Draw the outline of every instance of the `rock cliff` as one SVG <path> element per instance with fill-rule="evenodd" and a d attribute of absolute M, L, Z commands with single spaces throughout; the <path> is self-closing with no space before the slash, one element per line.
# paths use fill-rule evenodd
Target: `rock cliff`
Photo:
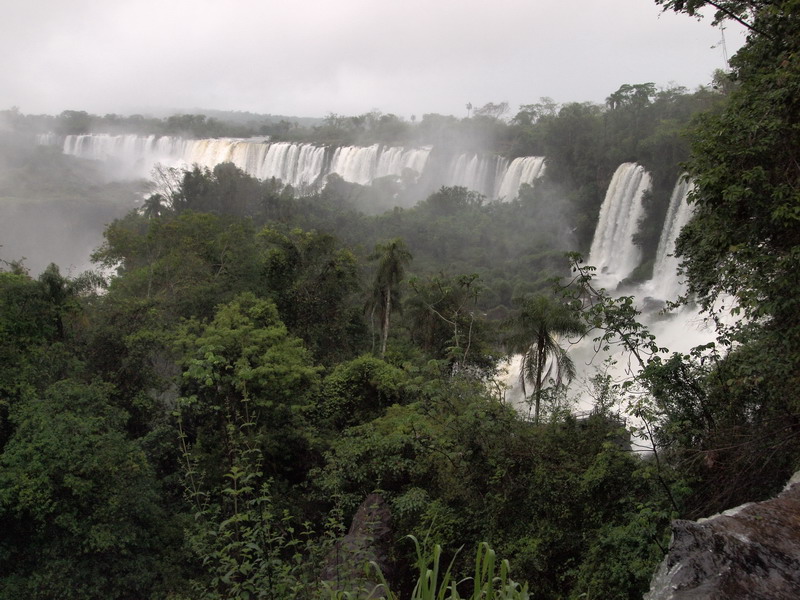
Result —
<path fill-rule="evenodd" d="M 391 540 L 391 514 L 388 506 L 381 495 L 374 493 L 368 495 L 356 512 L 347 535 L 336 543 L 326 560 L 321 573 L 322 580 L 327 581 L 330 588 L 335 591 L 348 591 L 352 597 L 365 598 L 377 598 L 387 593 L 377 581 L 377 574 L 373 571 L 369 572 L 365 570 L 367 563 L 374 562 L 386 577 L 390 576 L 389 551 Z"/>
<path fill-rule="evenodd" d="M 675 520 L 672 525 L 673 538 L 667 555 L 652 580 L 650 592 L 645 595 L 645 600 L 732 600 L 737 599 L 760 600 L 797 600 L 800 596 L 800 471 L 776 498 L 762 502 L 746 504 L 710 518 L 697 521 Z"/>

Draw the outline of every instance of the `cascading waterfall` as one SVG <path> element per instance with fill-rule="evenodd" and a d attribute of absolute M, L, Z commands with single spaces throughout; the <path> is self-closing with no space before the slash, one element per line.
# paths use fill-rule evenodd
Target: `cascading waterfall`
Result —
<path fill-rule="evenodd" d="M 335 173 L 347 181 L 363 185 L 371 184 L 375 179 L 388 176 L 399 177 L 411 169 L 420 180 L 427 168 L 436 172 L 426 179 L 432 191 L 443 185 L 459 185 L 478 192 L 491 199 L 497 198 L 514 199 L 522 183 L 533 184 L 544 172 L 544 157 L 522 157 L 511 161 L 499 156 L 471 154 L 459 154 L 448 158 L 444 168 L 431 166 L 431 147 L 406 148 L 377 145 L 331 147 L 305 143 L 277 142 L 249 139 L 186 139 L 170 136 L 87 134 L 65 136 L 62 146 L 63 152 L 83 158 L 113 162 L 135 177 L 147 177 L 156 163 L 182 167 L 194 164 L 210 168 L 223 162 L 231 162 L 249 174 L 260 179 L 276 178 L 301 190 L 310 189 L 322 183 L 328 174 Z M 45 134 L 38 137 L 38 143 L 52 145 L 60 143 L 58 136 Z"/>
<path fill-rule="evenodd" d="M 693 185 L 685 176 L 681 176 L 672 192 L 669 206 L 660 238 L 655 260 L 652 279 L 649 286 L 650 295 L 656 298 L 664 300 L 674 300 L 684 293 L 686 288 L 678 273 L 679 260 L 674 254 L 676 240 L 681 230 L 691 217 L 693 208 L 686 202 Z"/>
<path fill-rule="evenodd" d="M 513 160 L 506 170 L 498 186 L 494 196 L 500 199 L 514 199 L 518 193 L 521 184 L 531 184 L 544 174 L 545 162 L 544 157 L 521 157 Z"/>
<path fill-rule="evenodd" d="M 639 263 L 641 256 L 633 241 L 642 212 L 642 197 L 651 185 L 650 177 L 640 165 L 627 163 L 620 166 L 613 177 L 603 204 L 588 263 L 598 267 L 597 281 L 600 285 L 610 288 L 627 276 Z M 624 292 L 641 301 L 650 296 L 661 300 L 676 299 L 684 289 L 677 272 L 678 261 L 674 256 L 675 241 L 681 229 L 691 217 L 692 211 L 686 200 L 693 184 L 682 175 L 673 190 L 659 242 L 652 279 Z M 653 309 L 653 304 L 639 302 L 642 314 L 638 318 L 656 338 L 659 344 L 677 352 L 688 352 L 692 347 L 712 341 L 716 335 L 703 318 L 696 306 L 685 306 L 667 316 Z M 596 348 L 590 343 L 581 343 L 574 349 L 573 358 L 576 364 L 598 364 Z M 620 354 L 608 372 L 615 378 L 625 379 L 638 369 Z M 592 406 L 592 398 L 582 397 L 578 407 L 585 410 Z M 585 380 L 591 373 L 586 370 L 582 375 Z"/>
<path fill-rule="evenodd" d="M 260 179 L 266 179 L 274 177 L 297 188 L 302 189 L 314 186 L 322 175 L 325 162 L 325 148 L 308 144 L 296 144 L 283 142 L 268 144 L 259 144 L 259 155 L 253 159 L 252 168 L 242 168 L 248 173 Z"/>
<path fill-rule="evenodd" d="M 641 166 L 629 162 L 620 166 L 614 174 L 603 203 L 588 263 L 598 268 L 596 281 L 602 286 L 613 288 L 638 265 L 641 256 L 633 241 L 643 209 L 642 198 L 651 185 L 651 178 Z M 675 240 L 692 215 L 692 208 L 686 201 L 693 184 L 683 175 L 673 190 L 659 242 L 652 280 L 623 292 L 641 300 L 649 296 L 661 299 L 676 299 L 685 289 L 677 274 L 678 261 L 674 256 Z M 590 380 L 597 370 L 619 381 L 629 378 L 638 368 L 619 348 L 599 352 L 590 336 L 567 349 L 578 369 L 578 375 L 569 392 L 578 400 L 573 410 L 578 414 L 590 412 L 594 406 Z M 684 306 L 668 315 L 653 309 L 653 304 L 645 302 L 639 319 L 656 338 L 659 344 L 678 352 L 689 352 L 693 347 L 713 341 L 716 334 L 695 305 Z M 506 374 L 502 381 L 507 387 L 504 398 L 524 416 L 529 415 L 529 404 L 523 396 L 519 382 L 519 355 L 504 364 Z M 643 439 L 634 437 L 632 443 L 636 451 L 649 452 L 652 446 Z M 637 417 L 625 413 L 625 405 L 617 409 L 632 423 L 637 422 Z M 607 366 L 603 362 L 605 358 L 613 359 Z M 732 303 L 733 299 L 725 298 L 726 305 Z"/>
<path fill-rule="evenodd" d="M 452 186 L 461 186 L 479 193 L 489 198 L 494 198 L 495 184 L 503 175 L 507 168 L 507 160 L 497 156 L 484 156 L 476 154 L 461 154 L 453 157 L 448 165 L 443 185 Z"/>
<path fill-rule="evenodd" d="M 40 144 L 61 145 L 65 153 L 125 166 L 137 176 L 146 177 L 157 162 L 176 167 L 195 164 L 211 168 L 222 162 L 232 162 L 250 174 L 261 179 L 275 177 L 297 188 L 312 188 L 320 184 L 329 173 L 336 173 L 353 183 L 368 184 L 380 177 L 402 175 L 404 170 L 413 169 L 425 186 L 462 185 L 492 198 L 514 199 L 522 183 L 533 184 L 545 171 L 545 159 L 541 157 L 522 157 L 509 161 L 503 157 L 441 153 L 434 160 L 431 147 L 407 148 L 375 145 L 366 147 L 349 146 L 335 147 L 302 143 L 223 139 L 192 140 L 168 136 L 106 135 L 100 134 L 59 137 L 49 133 L 37 137 Z M 640 252 L 633 242 L 643 210 L 642 199 L 652 182 L 649 175 L 640 165 L 625 163 L 615 172 L 602 205 L 588 263 L 598 268 L 598 283 L 610 288 L 629 275 L 640 261 Z M 686 199 L 692 185 L 682 177 L 674 189 L 660 239 L 652 280 L 632 291 L 638 297 L 653 296 L 660 299 L 674 299 L 683 289 L 676 273 L 677 260 L 673 257 L 675 240 L 681 228 L 692 215 Z M 646 314 L 641 316 L 664 345 L 682 351 L 712 338 L 711 332 L 702 330 L 696 310 L 687 309 L 669 319 Z M 518 389 L 518 369 L 512 364 L 507 381 L 511 388 L 506 397 L 526 415 L 529 409 Z M 587 365 L 596 352 L 588 341 L 569 350 L 577 365 Z M 591 409 L 591 400 L 584 396 L 577 409 Z M 590 374 L 590 367 L 584 367 L 579 379 L 585 381 Z"/>
<path fill-rule="evenodd" d="M 589 256 L 588 263 L 597 268 L 597 281 L 605 287 L 614 287 L 632 272 L 638 265 L 641 259 L 641 252 L 634 242 L 634 237 L 638 229 L 640 219 L 643 213 L 643 196 L 651 188 L 651 177 L 641 166 L 634 163 L 623 163 L 615 172 L 602 205 Z"/>
<path fill-rule="evenodd" d="M 347 181 L 363 185 L 369 185 L 375 177 L 380 148 L 379 144 L 367 147 L 347 146 L 339 147 L 335 150 L 332 161 L 330 171 L 339 175 Z"/>

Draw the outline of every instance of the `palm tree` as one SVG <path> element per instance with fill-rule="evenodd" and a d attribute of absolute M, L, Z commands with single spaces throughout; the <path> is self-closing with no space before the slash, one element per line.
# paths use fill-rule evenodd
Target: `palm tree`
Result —
<path fill-rule="evenodd" d="M 373 315 L 376 307 L 381 309 L 381 348 L 380 355 L 382 359 L 385 355 L 389 326 L 390 315 L 393 307 L 399 304 L 399 284 L 404 279 L 406 265 L 412 260 L 412 256 L 408 250 L 403 240 L 398 237 L 387 243 L 376 245 L 375 250 L 370 259 L 379 261 L 373 287 L 372 306 Z"/>
<path fill-rule="evenodd" d="M 151 219 L 161 217 L 167 206 L 165 198 L 160 193 L 154 193 L 146 198 L 142 208 L 142 213 L 146 218 Z"/>
<path fill-rule="evenodd" d="M 525 382 L 530 382 L 534 385 L 531 408 L 534 409 L 534 422 L 538 424 L 540 413 L 542 393 L 546 380 L 552 378 L 558 386 L 565 380 L 570 381 L 575 375 L 575 367 L 565 350 L 558 344 L 558 337 L 568 335 L 580 335 L 585 333 L 585 325 L 573 311 L 563 304 L 543 295 L 525 296 L 520 302 L 520 310 L 509 322 L 510 333 L 506 341 L 509 354 L 521 354 L 520 380 L 522 385 L 523 394 L 527 397 Z"/>

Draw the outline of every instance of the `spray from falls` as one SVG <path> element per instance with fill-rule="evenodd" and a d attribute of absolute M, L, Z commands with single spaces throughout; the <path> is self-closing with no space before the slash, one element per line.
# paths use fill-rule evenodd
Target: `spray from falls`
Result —
<path fill-rule="evenodd" d="M 691 348 L 714 340 L 716 333 L 694 306 L 685 306 L 667 316 L 653 308 L 654 304 L 660 309 L 661 303 L 643 303 L 647 296 L 663 300 L 674 300 L 686 290 L 677 273 L 678 261 L 674 254 L 675 242 L 681 230 L 691 217 L 692 210 L 686 199 L 693 186 L 683 175 L 674 187 L 660 237 L 651 280 L 624 292 L 635 297 L 642 310 L 639 320 L 655 335 L 659 345 L 680 352 L 688 352 Z M 650 177 L 641 166 L 626 162 L 617 169 L 608 188 L 601 210 L 588 262 L 597 268 L 596 280 L 599 286 L 608 288 L 614 296 L 617 285 L 635 269 L 641 260 L 641 252 L 633 242 L 643 210 L 642 199 L 651 186 Z M 591 339 L 585 339 L 570 348 L 569 352 L 578 368 L 578 376 L 572 387 L 572 394 L 578 398 L 576 409 L 579 413 L 591 410 L 594 402 L 590 390 L 590 379 L 606 357 L 616 361 L 607 371 L 616 381 L 628 378 L 639 369 L 622 352 L 598 352 Z M 511 361 L 505 384 L 510 387 L 505 396 L 522 414 L 527 414 L 527 403 L 523 397 L 518 382 L 518 356 Z"/>

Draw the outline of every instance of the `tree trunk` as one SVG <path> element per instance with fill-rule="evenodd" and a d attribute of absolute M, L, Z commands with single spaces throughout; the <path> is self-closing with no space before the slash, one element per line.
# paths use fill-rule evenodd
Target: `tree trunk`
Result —
<path fill-rule="evenodd" d="M 534 424 L 539 425 L 540 409 L 541 397 L 543 385 L 543 371 L 546 358 L 545 353 L 545 347 L 544 340 L 540 338 L 537 343 L 537 368 L 535 394 L 535 403 Z"/>
<path fill-rule="evenodd" d="M 380 357 L 383 359 L 385 355 L 388 335 L 391 306 L 391 286 L 387 286 L 386 291 L 386 295 L 384 317 L 382 329 L 382 335 L 381 352 Z"/>

